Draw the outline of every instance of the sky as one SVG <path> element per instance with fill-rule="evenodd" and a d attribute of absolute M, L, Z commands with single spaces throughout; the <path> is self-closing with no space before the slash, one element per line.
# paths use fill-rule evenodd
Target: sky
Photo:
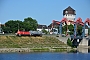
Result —
<path fill-rule="evenodd" d="M 0 0 L 0 22 L 3 24 L 8 21 L 11 20 L 17 20 L 24 21 L 24 18 L 31 17 L 34 19 L 36 19 L 39 25 L 40 24 L 46 25 L 48 26 L 51 22 L 52 24 L 52 20 L 54 20 L 61 21 L 63 17 L 63 10 L 67 8 L 69 6 L 71 6 L 75 11 L 76 9 L 76 19 L 79 17 L 81 17 L 84 22 L 86 18 L 90 18 L 90 0 Z"/>

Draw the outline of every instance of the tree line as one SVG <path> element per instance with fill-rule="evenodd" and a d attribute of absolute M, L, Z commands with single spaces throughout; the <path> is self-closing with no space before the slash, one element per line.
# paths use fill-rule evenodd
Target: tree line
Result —
<path fill-rule="evenodd" d="M 10 20 L 5 23 L 5 27 L 3 24 L 1 27 L 3 31 L 3 32 L 8 33 L 15 33 L 19 30 L 17 29 L 26 31 L 35 30 L 36 30 L 38 25 L 38 24 L 37 20 L 30 17 L 26 17 L 28 18 L 24 18 L 24 21 L 18 20 Z"/>

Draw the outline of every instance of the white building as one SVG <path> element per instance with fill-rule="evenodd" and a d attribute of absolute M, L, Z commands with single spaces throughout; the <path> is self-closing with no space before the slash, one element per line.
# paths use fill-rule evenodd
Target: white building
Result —
<path fill-rule="evenodd" d="M 69 7 L 64 10 L 63 11 L 63 17 L 66 18 L 67 18 L 67 26 L 68 25 L 73 24 L 69 22 L 68 23 L 69 19 L 70 21 L 74 21 L 75 20 L 76 12 L 74 9 L 69 6 Z"/>
<path fill-rule="evenodd" d="M 47 32 L 48 31 L 48 27 L 45 25 L 38 25 L 37 29 L 38 31 L 42 31 L 44 28 Z"/>
<path fill-rule="evenodd" d="M 51 23 L 48 27 L 50 34 L 59 34 L 58 28 L 59 26 L 59 24 L 55 23 Z"/>

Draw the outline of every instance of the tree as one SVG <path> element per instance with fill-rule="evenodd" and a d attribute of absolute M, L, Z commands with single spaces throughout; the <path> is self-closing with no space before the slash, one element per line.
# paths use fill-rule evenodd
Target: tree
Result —
<path fill-rule="evenodd" d="M 82 35 L 82 26 L 81 25 L 77 25 L 77 33 L 78 35 Z"/>
<path fill-rule="evenodd" d="M 72 35 L 74 31 L 74 27 L 71 23 L 69 26 L 68 24 L 68 28 L 70 32 L 68 33 L 71 35 Z"/>
<path fill-rule="evenodd" d="M 70 32 L 68 33 L 71 35 L 72 35 L 74 31 L 74 27 L 71 23 L 69 26 L 68 24 L 68 28 Z M 77 25 L 77 29 L 76 27 L 77 31 L 77 34 L 80 35 L 82 34 L 82 26 L 81 25 Z"/>
<path fill-rule="evenodd" d="M 17 32 L 18 29 L 18 26 L 19 26 L 19 29 L 22 29 L 23 28 L 23 24 L 22 21 L 16 20 L 15 21 L 14 20 L 9 20 L 8 22 L 5 23 L 5 27 L 3 27 L 3 31 L 7 33 L 8 32 L 8 33 L 14 33 Z M 19 24 L 19 25 L 18 25 Z"/>
<path fill-rule="evenodd" d="M 68 26 L 69 31 L 74 31 L 74 26 L 71 24 L 69 25 Z"/>
<path fill-rule="evenodd" d="M 67 25 L 64 25 L 62 28 L 62 33 L 64 33 L 65 34 L 67 30 Z"/>
<path fill-rule="evenodd" d="M 29 18 L 25 18 L 23 23 L 24 25 L 24 27 L 26 31 L 35 30 L 37 29 L 38 24 L 36 20 L 31 18 L 32 17 L 27 17 Z"/>
<path fill-rule="evenodd" d="M 67 44 L 68 45 L 72 47 L 72 43 L 70 39 L 68 37 Z"/>
<path fill-rule="evenodd" d="M 5 23 L 5 26 L 2 26 L 3 31 L 6 33 L 14 33 L 18 31 L 18 29 L 21 30 L 27 30 L 25 31 L 36 30 L 37 28 L 37 26 L 38 24 L 36 20 L 31 18 L 32 17 L 27 17 L 29 18 L 25 18 L 23 22 L 19 20 L 10 20 Z"/>
<path fill-rule="evenodd" d="M 67 29 L 71 32 L 68 32 L 71 36 L 74 32 L 74 27 L 71 23 L 70 25 L 66 25 L 62 27 L 62 33 L 66 34 L 67 30 Z"/>

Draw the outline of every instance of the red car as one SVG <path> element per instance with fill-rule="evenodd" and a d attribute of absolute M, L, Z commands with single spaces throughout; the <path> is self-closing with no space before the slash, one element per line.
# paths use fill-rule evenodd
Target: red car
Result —
<path fill-rule="evenodd" d="M 19 31 L 15 34 L 18 36 L 30 36 L 30 32 L 28 31 Z"/>

